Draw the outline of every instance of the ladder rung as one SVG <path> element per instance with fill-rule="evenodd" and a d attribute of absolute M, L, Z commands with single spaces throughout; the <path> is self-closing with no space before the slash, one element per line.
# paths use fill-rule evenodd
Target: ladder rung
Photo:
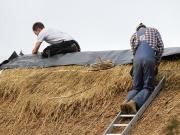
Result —
<path fill-rule="evenodd" d="M 126 114 L 121 114 L 120 117 L 134 117 L 136 115 L 134 114 L 128 114 L 130 115 Z"/>
<path fill-rule="evenodd" d="M 124 126 L 128 126 L 128 124 L 113 124 L 113 126 L 117 127 Z"/>
<path fill-rule="evenodd" d="M 123 135 L 121 134 L 105 134 L 108 135 Z"/>

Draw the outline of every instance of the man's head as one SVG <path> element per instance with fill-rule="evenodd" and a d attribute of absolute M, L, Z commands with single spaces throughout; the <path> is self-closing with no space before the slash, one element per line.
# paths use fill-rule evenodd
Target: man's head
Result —
<path fill-rule="evenodd" d="M 140 28 L 144 27 L 142 28 L 146 28 L 146 26 L 142 23 L 141 23 L 137 26 L 136 30 L 137 32 Z"/>
<path fill-rule="evenodd" d="M 35 35 L 38 35 L 44 27 L 43 23 L 39 22 L 35 22 L 37 23 L 34 23 L 32 28 Z"/>

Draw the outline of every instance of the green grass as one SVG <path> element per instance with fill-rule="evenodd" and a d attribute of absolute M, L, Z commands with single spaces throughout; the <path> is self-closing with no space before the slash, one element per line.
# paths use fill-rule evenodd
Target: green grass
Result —
<path fill-rule="evenodd" d="M 179 129 L 180 127 L 180 123 L 177 119 L 173 118 L 169 123 L 169 124 L 166 129 L 166 135 L 179 135 L 180 133 Z"/>

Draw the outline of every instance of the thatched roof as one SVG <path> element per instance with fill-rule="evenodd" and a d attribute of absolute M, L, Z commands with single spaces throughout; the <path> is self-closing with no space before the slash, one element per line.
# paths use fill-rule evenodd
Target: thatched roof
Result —
<path fill-rule="evenodd" d="M 88 67 L 78 66 L 63 66 L 54 68 L 36 69 L 11 69 L 3 71 L 0 75 L 0 133 L 3 134 L 26 135 L 33 134 L 42 135 L 46 134 L 53 135 L 51 134 L 57 135 L 61 134 L 66 135 L 82 135 L 86 134 L 89 135 L 102 134 L 103 132 L 115 116 L 120 110 L 120 105 L 124 99 L 128 91 L 131 87 L 131 76 L 129 75 L 130 65 L 125 65 L 121 66 L 117 66 L 108 70 L 96 71 L 89 71 Z M 180 99 L 179 101 L 180 95 L 180 64 L 179 59 L 175 61 L 163 61 L 160 66 L 159 74 L 156 80 L 159 80 L 162 76 L 166 75 L 166 85 L 165 87 L 144 114 L 142 118 L 134 129 L 132 135 L 163 135 L 167 132 L 168 128 L 167 128 L 173 118 L 180 121 Z"/>

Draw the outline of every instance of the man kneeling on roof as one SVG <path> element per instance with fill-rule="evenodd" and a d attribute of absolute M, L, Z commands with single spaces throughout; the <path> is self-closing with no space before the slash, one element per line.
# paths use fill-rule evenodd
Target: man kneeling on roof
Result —
<path fill-rule="evenodd" d="M 32 54 L 37 54 L 40 47 L 43 41 L 45 41 L 51 45 L 47 47 L 43 50 L 42 55 L 44 58 L 49 57 L 58 54 L 62 54 L 74 52 L 80 52 L 80 47 L 76 41 L 70 36 L 69 35 L 58 30 L 49 28 L 45 28 L 45 26 L 40 22 L 35 22 L 32 28 L 35 35 L 37 35 L 37 41 L 36 41 L 34 49 L 32 50 Z"/>
<path fill-rule="evenodd" d="M 136 30 L 135 34 L 133 34 L 130 41 L 133 54 L 134 57 L 133 62 L 133 79 L 132 86 L 133 84 L 132 90 L 129 91 L 127 96 L 126 99 L 121 106 L 121 109 L 122 113 L 136 113 L 137 111 L 145 102 L 154 89 L 154 83 L 155 73 L 158 68 L 164 50 L 164 46 L 162 41 L 161 36 L 157 29 L 153 28 L 146 27 L 144 24 L 140 23 Z"/>

